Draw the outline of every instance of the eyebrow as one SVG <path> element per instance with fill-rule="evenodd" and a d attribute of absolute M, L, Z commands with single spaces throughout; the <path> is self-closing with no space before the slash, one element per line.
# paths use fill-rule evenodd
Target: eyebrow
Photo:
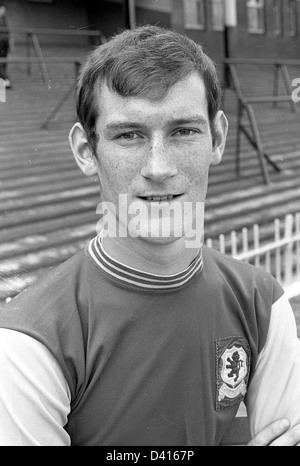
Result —
<path fill-rule="evenodd" d="M 207 122 L 208 122 L 206 118 L 202 116 L 192 116 L 194 117 L 189 117 L 181 118 L 173 120 L 170 121 L 171 124 L 175 125 L 188 124 L 192 123 L 201 124 L 207 124 Z"/>
<path fill-rule="evenodd" d="M 132 122 L 128 121 L 123 122 L 119 121 L 121 122 L 108 123 L 105 127 L 106 130 L 120 130 L 128 128 L 139 128 L 143 126 L 142 124 L 136 122 Z"/>
<path fill-rule="evenodd" d="M 208 122 L 206 118 L 202 116 L 198 115 L 194 115 L 190 117 L 188 116 L 182 118 L 174 119 L 167 121 L 167 126 L 174 126 L 193 123 L 196 124 L 206 125 Z M 117 122 L 108 123 L 105 127 L 106 130 L 112 131 L 116 131 L 129 128 L 140 128 L 146 126 L 142 124 L 135 121 L 115 121 Z"/>

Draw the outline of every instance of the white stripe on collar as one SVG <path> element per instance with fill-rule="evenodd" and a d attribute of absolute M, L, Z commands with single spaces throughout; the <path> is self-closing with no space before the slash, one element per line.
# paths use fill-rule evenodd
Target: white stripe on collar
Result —
<path fill-rule="evenodd" d="M 202 250 L 200 249 L 198 254 L 186 269 L 179 273 L 168 275 L 163 275 L 145 272 L 128 266 L 116 260 L 104 251 L 101 234 L 100 234 L 90 241 L 90 242 L 87 246 L 87 251 L 95 264 L 105 273 L 112 278 L 125 284 L 137 287 L 140 289 L 149 290 L 161 290 L 176 289 L 180 288 L 186 284 L 203 268 L 202 255 Z"/>

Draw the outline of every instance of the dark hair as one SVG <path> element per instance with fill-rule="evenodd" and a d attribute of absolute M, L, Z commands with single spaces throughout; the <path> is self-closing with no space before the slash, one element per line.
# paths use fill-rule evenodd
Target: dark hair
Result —
<path fill-rule="evenodd" d="M 211 127 L 220 104 L 221 90 L 215 65 L 203 50 L 202 46 L 196 43 L 185 35 L 172 30 L 147 25 L 124 31 L 115 35 L 109 40 L 95 49 L 88 57 L 86 62 L 81 69 L 76 88 L 76 107 L 78 119 L 86 133 L 90 146 L 94 151 L 97 138 L 95 128 L 98 112 L 96 92 L 104 82 L 112 90 L 123 96 L 140 96 L 152 99 L 160 99 L 167 93 L 170 87 L 196 70 L 203 78 L 205 86 L 208 105 L 208 114 Z"/>

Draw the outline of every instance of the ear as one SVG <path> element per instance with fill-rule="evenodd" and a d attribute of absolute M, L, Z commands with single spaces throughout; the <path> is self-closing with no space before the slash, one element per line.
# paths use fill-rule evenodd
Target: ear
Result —
<path fill-rule="evenodd" d="M 223 111 L 219 110 L 217 114 L 214 121 L 213 148 L 211 165 L 217 165 L 221 162 L 225 147 L 228 129 L 228 121 Z"/>
<path fill-rule="evenodd" d="M 97 166 L 96 159 L 89 146 L 86 135 L 85 131 L 80 123 L 76 123 L 72 128 L 69 134 L 69 140 L 72 151 L 76 161 L 79 167 L 83 172 L 86 176 L 92 176 L 97 174 Z"/>

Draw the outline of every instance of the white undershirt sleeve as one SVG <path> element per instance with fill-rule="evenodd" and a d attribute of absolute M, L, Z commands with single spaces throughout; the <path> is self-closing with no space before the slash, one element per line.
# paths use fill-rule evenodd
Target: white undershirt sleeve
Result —
<path fill-rule="evenodd" d="M 70 438 L 64 428 L 67 422 L 67 417 L 70 411 L 70 392 L 65 378 L 57 361 L 46 347 L 40 342 L 29 336 L 17 331 L 0 328 L 0 446 L 70 446 Z"/>
<path fill-rule="evenodd" d="M 289 419 L 293 425 L 300 422 L 300 342 L 297 336 L 297 329 L 294 314 L 289 302 L 285 295 L 284 295 L 273 304 L 271 313 L 270 322 L 267 339 L 264 347 L 259 355 L 253 378 L 248 388 L 247 403 L 248 414 L 250 421 L 251 434 L 253 436 L 257 433 L 264 427 L 274 420 L 284 417 Z"/>

